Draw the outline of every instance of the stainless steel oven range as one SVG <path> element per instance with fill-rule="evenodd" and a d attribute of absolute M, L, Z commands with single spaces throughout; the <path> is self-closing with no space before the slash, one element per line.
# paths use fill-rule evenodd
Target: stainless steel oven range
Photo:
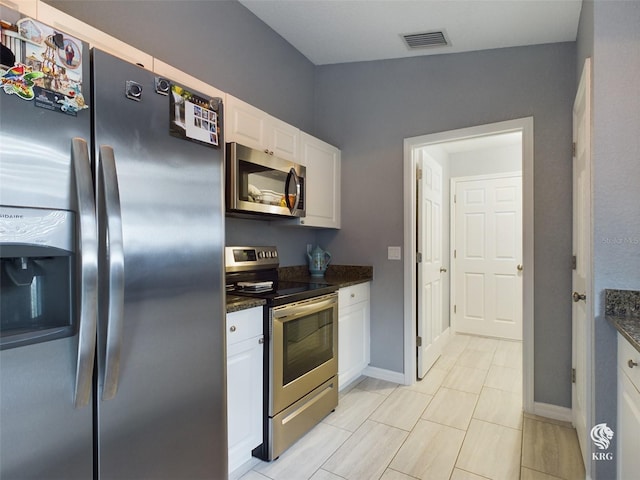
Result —
<path fill-rule="evenodd" d="M 321 282 L 302 282 L 280 281 L 278 277 L 279 258 L 276 247 L 225 247 L 227 294 L 263 298 L 266 302 L 263 315 L 265 340 L 264 363 L 264 377 L 263 444 L 254 449 L 253 455 L 268 461 L 275 459 L 292 444 L 318 423 L 338 405 L 337 367 L 338 343 L 338 306 L 337 287 Z"/>

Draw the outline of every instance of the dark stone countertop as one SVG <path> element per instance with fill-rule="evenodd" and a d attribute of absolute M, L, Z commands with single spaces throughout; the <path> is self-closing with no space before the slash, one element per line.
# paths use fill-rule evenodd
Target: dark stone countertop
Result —
<path fill-rule="evenodd" d="M 634 348 L 640 352 L 640 291 L 622 290 L 613 290 L 607 289 L 605 292 L 605 317 L 617 330 L 623 337 L 629 341 Z"/>
<path fill-rule="evenodd" d="M 231 295 L 226 295 L 226 313 L 236 312 L 239 311 L 255 307 L 262 306 L 266 303 L 265 300 L 261 299 Z"/>
<path fill-rule="evenodd" d="M 303 266 L 281 267 L 278 272 L 279 279 L 283 280 L 305 282 L 320 282 L 338 286 L 338 288 L 343 288 L 361 283 L 364 283 L 373 280 L 373 266 L 341 265 L 329 265 L 324 276 L 316 276 L 312 277 L 309 273 L 308 265 Z"/>

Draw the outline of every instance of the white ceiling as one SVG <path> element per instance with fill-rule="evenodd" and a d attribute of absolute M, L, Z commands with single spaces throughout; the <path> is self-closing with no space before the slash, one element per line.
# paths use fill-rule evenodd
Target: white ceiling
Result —
<path fill-rule="evenodd" d="M 238 0 L 316 65 L 375 60 L 479 50 L 570 41 L 575 42 L 582 0 Z M 449 46 L 409 50 L 400 35 L 443 29 L 450 42 Z"/>

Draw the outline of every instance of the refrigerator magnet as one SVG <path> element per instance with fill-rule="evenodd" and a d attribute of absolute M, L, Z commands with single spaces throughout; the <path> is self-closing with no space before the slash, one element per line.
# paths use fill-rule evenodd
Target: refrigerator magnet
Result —
<path fill-rule="evenodd" d="M 88 107 L 82 92 L 83 71 L 82 66 L 83 43 L 76 38 L 63 34 L 48 26 L 30 18 L 23 18 L 11 27 L 11 34 L 3 35 L 3 59 L 12 56 L 15 62 L 14 66 L 1 74 L 2 86 L 6 94 L 15 94 L 26 100 L 36 100 L 35 106 L 72 115 Z"/>
<path fill-rule="evenodd" d="M 35 81 L 45 75 L 41 72 L 33 71 L 23 64 L 17 64 L 5 72 L 0 79 L 4 92 L 10 95 L 15 94 L 20 98 L 26 100 L 32 100 L 35 98 L 34 87 L 36 85 Z"/>

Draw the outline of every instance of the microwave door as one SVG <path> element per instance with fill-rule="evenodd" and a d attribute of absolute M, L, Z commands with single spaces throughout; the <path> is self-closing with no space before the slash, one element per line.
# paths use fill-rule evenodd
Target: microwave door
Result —
<path fill-rule="evenodd" d="M 291 168 L 287 176 L 285 187 L 286 194 L 285 197 L 285 202 L 289 211 L 293 214 L 297 209 L 300 201 L 301 191 L 301 184 L 299 176 L 296 173 L 294 168 Z M 290 188 L 292 179 L 294 183 L 295 192 L 292 192 Z M 295 200 L 292 206 L 291 204 L 291 196 L 294 195 Z"/>

